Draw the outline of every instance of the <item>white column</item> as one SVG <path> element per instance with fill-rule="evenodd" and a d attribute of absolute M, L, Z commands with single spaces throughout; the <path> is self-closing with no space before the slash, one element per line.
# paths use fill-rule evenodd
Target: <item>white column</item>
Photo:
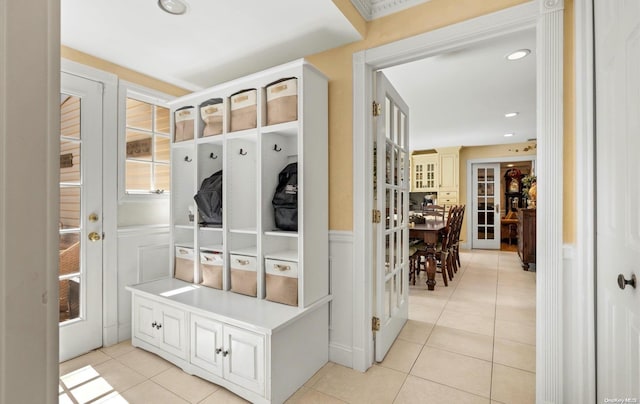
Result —
<path fill-rule="evenodd" d="M 563 316 L 563 233 L 562 229 L 563 215 L 563 97 L 563 14 L 564 4 L 562 0 L 540 0 L 540 13 L 537 30 L 537 119 L 538 141 L 537 187 L 538 191 L 537 208 L 537 228 L 545 231 L 537 231 L 537 297 L 536 378 L 536 402 L 541 403 L 563 403 Z"/>

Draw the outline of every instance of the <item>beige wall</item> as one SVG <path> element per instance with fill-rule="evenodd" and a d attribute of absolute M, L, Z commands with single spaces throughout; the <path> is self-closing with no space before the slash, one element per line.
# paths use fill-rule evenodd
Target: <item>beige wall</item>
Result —
<path fill-rule="evenodd" d="M 488 1 L 466 0 L 431 0 L 431 1 L 391 15 L 366 23 L 366 36 L 363 40 L 308 57 L 309 61 L 325 73 L 329 78 L 329 110 L 330 230 L 352 230 L 353 216 L 352 129 L 353 125 L 352 58 L 354 53 L 416 35 L 527 2 L 523 0 L 496 0 Z M 573 112 L 572 82 L 573 78 L 573 47 L 572 32 L 573 0 L 565 0 L 565 35 L 567 39 L 565 43 L 565 146 L 565 211 L 572 212 L 574 203 L 573 176 L 574 135 L 572 122 Z M 574 240 L 574 219 L 572 215 L 564 215 L 564 238 L 567 243 Z M 342 1 L 334 0 L 337 5 Z"/>
<path fill-rule="evenodd" d="M 527 143 L 508 144 L 487 146 L 463 147 L 460 152 L 459 159 L 459 203 L 463 204 L 467 204 L 467 165 L 469 160 L 508 157 L 536 156 L 536 151 L 535 147 L 525 152 L 523 149 L 534 144 L 533 142 L 525 142 Z M 460 237 L 462 241 L 467 241 L 467 220 L 469 216 L 471 207 L 467 205 Z"/>
<path fill-rule="evenodd" d="M 61 57 L 75 62 L 117 75 L 121 79 L 152 89 L 172 95 L 176 96 L 180 96 L 191 93 L 191 91 L 183 89 L 146 75 L 93 56 L 65 46 L 61 46 Z"/>

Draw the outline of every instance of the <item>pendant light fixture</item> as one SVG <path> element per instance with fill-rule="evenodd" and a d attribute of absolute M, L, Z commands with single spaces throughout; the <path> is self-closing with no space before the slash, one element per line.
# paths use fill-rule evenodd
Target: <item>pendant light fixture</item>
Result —
<path fill-rule="evenodd" d="M 158 0 L 158 6 L 164 11 L 170 14 L 175 15 L 181 15 L 185 14 L 187 10 L 187 6 L 185 2 L 181 0 Z"/>

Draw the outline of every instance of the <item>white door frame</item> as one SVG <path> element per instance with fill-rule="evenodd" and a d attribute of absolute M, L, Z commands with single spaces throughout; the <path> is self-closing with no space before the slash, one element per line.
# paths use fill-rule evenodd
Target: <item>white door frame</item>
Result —
<path fill-rule="evenodd" d="M 102 129 L 103 173 L 102 229 L 104 233 L 103 246 L 102 278 L 103 312 L 102 338 L 104 347 L 118 343 L 118 326 L 117 309 L 118 305 L 117 262 L 117 180 L 118 164 L 117 147 L 118 143 L 117 110 L 118 79 L 117 75 L 64 59 L 61 59 L 61 71 L 95 81 L 103 83 L 103 125 Z"/>
<path fill-rule="evenodd" d="M 473 164 L 495 163 L 512 162 L 520 162 L 531 161 L 535 168 L 536 155 L 524 155 L 522 156 L 506 157 L 484 158 L 473 159 L 467 160 L 467 165 L 466 169 L 467 175 L 466 187 L 467 191 L 466 202 L 466 206 L 471 207 L 473 202 L 473 193 L 471 192 L 473 184 L 473 174 L 472 170 Z M 470 249 L 472 245 L 472 234 L 475 218 L 470 213 L 468 216 L 465 242 L 459 246 L 463 249 Z M 468 212 L 471 212 L 470 207 Z"/>
<path fill-rule="evenodd" d="M 370 114 L 373 75 L 376 70 L 426 57 L 513 32 L 535 27 L 537 32 L 537 73 L 538 183 L 538 236 L 537 273 L 536 398 L 538 402 L 563 403 L 563 237 L 563 177 L 557 174 L 563 172 L 563 30 L 564 4 L 562 0 L 537 0 L 379 47 L 355 53 L 353 57 L 353 88 L 354 94 L 353 115 L 353 138 L 354 284 L 361 284 L 363 288 L 354 291 L 354 361 L 354 368 L 364 370 L 372 365 L 373 339 L 370 327 L 372 308 L 372 280 L 370 252 L 370 215 L 372 199 L 371 190 L 367 190 L 371 175 L 366 168 L 370 166 L 372 122 Z"/>

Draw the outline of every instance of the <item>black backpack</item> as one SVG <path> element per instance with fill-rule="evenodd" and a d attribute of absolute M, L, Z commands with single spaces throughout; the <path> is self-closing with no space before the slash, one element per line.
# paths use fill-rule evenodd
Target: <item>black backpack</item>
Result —
<path fill-rule="evenodd" d="M 223 180 L 222 175 L 222 169 L 204 180 L 203 181 L 199 190 L 194 198 L 198 207 L 201 225 L 222 225 L 222 184 Z"/>
<path fill-rule="evenodd" d="M 298 231 L 298 203 L 297 205 L 298 192 L 297 163 L 291 163 L 284 168 L 279 174 L 278 179 L 278 184 L 272 202 L 274 209 L 275 223 L 276 227 L 282 230 L 294 231 Z"/>

